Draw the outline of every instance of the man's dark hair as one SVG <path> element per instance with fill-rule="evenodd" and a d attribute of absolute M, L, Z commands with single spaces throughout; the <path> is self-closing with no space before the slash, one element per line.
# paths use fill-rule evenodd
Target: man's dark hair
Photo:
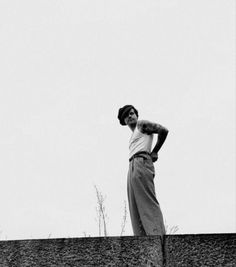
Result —
<path fill-rule="evenodd" d="M 125 118 L 128 114 L 131 109 L 133 109 L 137 117 L 138 117 L 138 111 L 134 106 L 130 105 L 127 105 L 123 106 L 123 107 L 119 109 L 118 114 L 118 118 L 120 122 L 121 125 L 126 125 L 124 121 Z"/>

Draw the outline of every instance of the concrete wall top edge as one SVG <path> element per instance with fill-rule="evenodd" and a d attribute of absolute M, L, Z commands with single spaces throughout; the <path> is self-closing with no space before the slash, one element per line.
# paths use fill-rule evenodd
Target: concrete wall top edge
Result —
<path fill-rule="evenodd" d="M 33 241 L 54 240 L 72 240 L 70 239 L 77 240 L 84 240 L 93 239 L 97 240 L 102 239 L 115 239 L 113 240 L 120 239 L 141 239 L 145 238 L 150 239 L 154 239 L 158 237 L 159 239 L 159 236 L 158 235 L 154 235 L 152 236 L 111 236 L 103 237 L 105 236 L 99 237 L 100 236 L 90 237 L 61 237 L 49 238 L 45 238 L 19 239 L 0 240 L 0 242 L 10 242 L 31 241 L 35 240 Z M 181 234 L 165 235 L 165 237 L 177 237 L 175 238 L 182 237 L 199 237 L 203 236 L 207 237 L 214 236 L 218 237 L 221 236 L 236 236 L 236 233 L 199 233 L 197 234 Z"/>

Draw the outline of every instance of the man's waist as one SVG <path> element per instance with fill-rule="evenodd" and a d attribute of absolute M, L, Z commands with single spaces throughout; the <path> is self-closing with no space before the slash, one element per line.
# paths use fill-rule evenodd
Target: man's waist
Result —
<path fill-rule="evenodd" d="M 138 157 L 145 157 L 145 155 L 149 155 L 150 157 L 150 153 L 146 151 L 140 151 L 138 152 L 137 152 L 129 158 L 129 161 L 131 161 L 135 158 Z"/>

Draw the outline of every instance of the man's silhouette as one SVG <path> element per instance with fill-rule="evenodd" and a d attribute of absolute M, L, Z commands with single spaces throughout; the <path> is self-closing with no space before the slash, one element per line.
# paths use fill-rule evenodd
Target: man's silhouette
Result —
<path fill-rule="evenodd" d="M 126 105 L 119 109 L 118 116 L 121 125 L 126 125 L 131 129 L 132 133 L 129 143 L 129 162 L 128 181 L 127 185 L 129 208 L 134 235 L 158 235 L 163 236 L 165 233 L 165 229 L 161 209 L 156 197 L 154 183 L 155 170 L 153 164 L 158 158 L 158 152 L 164 143 L 168 133 L 167 129 L 159 124 L 150 122 L 145 120 L 138 120 L 138 111 L 133 105 Z M 153 134 L 158 134 L 156 145 L 152 148 Z"/>

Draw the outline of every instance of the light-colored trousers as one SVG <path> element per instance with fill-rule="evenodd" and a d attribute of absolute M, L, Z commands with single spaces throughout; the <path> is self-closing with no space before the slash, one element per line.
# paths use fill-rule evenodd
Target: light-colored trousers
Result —
<path fill-rule="evenodd" d="M 161 211 L 160 206 L 156 198 L 154 183 L 155 169 L 150 155 L 143 155 L 138 157 L 137 157 L 130 161 L 129 166 L 127 186 L 129 207 L 132 226 L 134 234 L 138 236 L 143 235 L 158 235 L 163 236 L 165 233 L 165 229 L 162 212 Z"/>

